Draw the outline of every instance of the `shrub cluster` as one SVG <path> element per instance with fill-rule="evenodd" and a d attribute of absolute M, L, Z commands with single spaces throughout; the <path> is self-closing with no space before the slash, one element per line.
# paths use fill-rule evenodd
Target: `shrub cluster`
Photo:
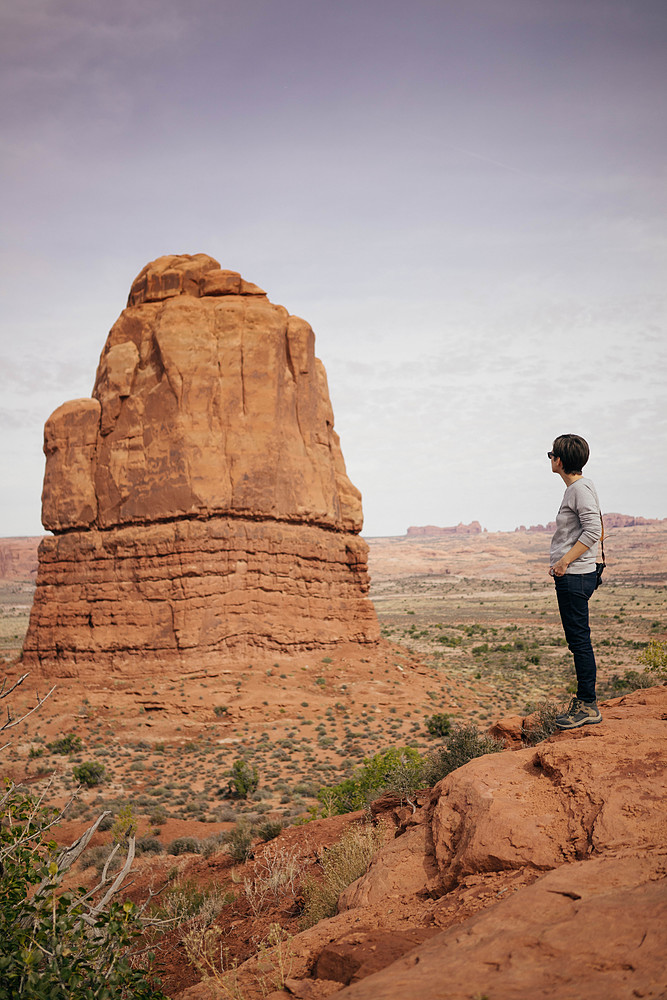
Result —
<path fill-rule="evenodd" d="M 79 783 L 88 787 L 94 787 L 102 783 L 105 772 L 105 767 L 100 761 L 89 761 L 73 767 L 73 774 L 75 778 Z"/>
<path fill-rule="evenodd" d="M 47 839 L 48 829 L 58 816 L 56 812 L 43 806 L 19 787 L 9 786 L 0 803 L 0 863 L 3 869 L 0 884 L 0 1000 L 118 1000 L 164 1000 L 163 995 L 152 983 L 146 970 L 133 967 L 130 961 L 131 946 L 139 932 L 137 909 L 131 902 L 94 903 L 92 895 L 83 889 L 62 891 L 62 879 L 73 850 L 58 852 L 55 844 Z"/>
<path fill-rule="evenodd" d="M 479 732 L 473 722 L 466 725 L 461 724 L 454 727 L 446 743 L 429 754 L 426 763 L 426 772 L 428 776 L 428 784 L 433 785 L 450 773 L 475 758 L 491 753 L 502 751 L 504 748 L 502 743 L 489 736 Z"/>
<path fill-rule="evenodd" d="M 427 730 L 431 736 L 438 738 L 443 738 L 449 734 L 451 730 L 451 720 L 448 714 L 440 713 L 427 718 L 425 724 Z"/>
<path fill-rule="evenodd" d="M 55 754 L 72 754 L 80 751 L 83 746 L 81 737 L 72 733 L 69 733 L 47 744 L 48 749 Z"/>
<path fill-rule="evenodd" d="M 422 758 L 416 749 L 409 747 L 389 749 L 365 760 L 363 766 L 355 771 L 353 776 L 332 787 L 321 788 L 318 792 L 318 799 L 330 814 L 342 814 L 366 808 L 372 800 L 387 790 L 394 790 L 399 794 L 422 787 L 424 771 Z"/>

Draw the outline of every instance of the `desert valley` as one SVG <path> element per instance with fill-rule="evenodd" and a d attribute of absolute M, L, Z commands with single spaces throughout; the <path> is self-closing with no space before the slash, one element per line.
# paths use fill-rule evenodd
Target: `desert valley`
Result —
<path fill-rule="evenodd" d="M 118 897 L 146 907 L 143 944 L 155 954 L 153 968 L 171 1000 L 364 998 L 368 1000 L 665 997 L 667 687 L 663 671 L 648 672 L 647 650 L 664 651 L 667 640 L 667 522 L 608 514 L 605 581 L 590 603 L 604 724 L 554 734 L 553 713 L 572 695 L 574 677 L 548 572 L 549 526 L 492 534 L 478 526 L 412 527 L 400 538 L 363 538 L 360 496 L 347 477 L 309 325 L 268 302 L 262 290 L 204 256 L 159 259 L 141 272 L 103 351 L 93 399 L 63 404 L 47 424 L 43 538 L 0 539 L 0 648 L 7 688 L 27 674 L 5 703 L 18 723 L 5 731 L 4 774 L 67 810 L 50 833 L 66 847 L 107 812 L 62 882 L 65 887 L 96 885 L 114 842 L 137 855 Z"/>

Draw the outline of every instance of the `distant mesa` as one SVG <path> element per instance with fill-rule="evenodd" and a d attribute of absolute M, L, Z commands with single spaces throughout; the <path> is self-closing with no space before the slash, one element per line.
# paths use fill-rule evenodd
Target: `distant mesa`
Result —
<path fill-rule="evenodd" d="M 662 519 L 637 517 L 618 513 L 607 513 L 603 512 L 603 519 L 606 532 L 613 528 L 621 528 L 645 525 L 658 525 L 667 523 L 667 518 Z M 553 533 L 556 528 L 556 522 L 552 521 L 544 525 L 540 524 L 531 526 L 527 528 L 523 524 L 514 530 L 516 531 L 529 532 L 546 532 Z"/>
<path fill-rule="evenodd" d="M 142 670 L 146 659 L 205 666 L 226 649 L 307 647 L 345 641 L 371 642 L 379 637 L 378 621 L 368 596 L 367 545 L 359 536 L 362 525 L 361 495 L 346 475 L 323 366 L 314 353 L 314 334 L 308 323 L 269 301 L 264 291 L 205 254 L 162 257 L 146 266 L 132 284 L 127 306 L 111 330 L 101 355 L 91 399 L 68 401 L 54 412 L 45 426 L 46 468 L 42 498 L 42 524 L 55 534 L 41 541 L 36 595 L 23 655 L 53 675 L 75 675 L 106 664 L 116 671 Z"/>
<path fill-rule="evenodd" d="M 458 525 L 449 527 L 440 527 L 432 525 L 420 526 L 412 526 L 407 529 L 406 537 L 434 537 L 476 535 L 485 532 L 479 521 L 473 521 L 468 524 L 459 523 Z M 638 517 L 616 513 L 603 513 L 605 531 L 615 528 L 621 528 L 645 525 L 656 525 L 667 524 L 667 518 L 662 519 Z M 546 524 L 539 524 L 528 527 L 524 525 L 514 528 L 515 532 L 546 532 L 553 534 L 556 528 L 556 521 L 551 521 Z"/>
<path fill-rule="evenodd" d="M 482 527 L 478 521 L 474 521 L 469 524 L 460 523 L 452 527 L 439 527 L 431 525 L 423 526 L 412 526 L 407 528 L 407 536 L 412 537 L 427 536 L 431 537 L 457 535 L 474 535 L 482 533 Z"/>

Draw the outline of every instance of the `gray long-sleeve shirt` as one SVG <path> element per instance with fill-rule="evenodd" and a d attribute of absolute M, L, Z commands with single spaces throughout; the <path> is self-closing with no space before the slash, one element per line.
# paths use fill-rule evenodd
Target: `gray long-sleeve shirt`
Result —
<path fill-rule="evenodd" d="M 555 565 L 579 540 L 589 548 L 568 566 L 566 573 L 579 574 L 594 572 L 597 559 L 598 544 L 602 533 L 602 525 L 599 500 L 593 481 L 583 477 L 570 484 L 565 491 L 561 505 L 556 518 L 556 530 L 552 538 L 550 552 L 550 566 Z"/>

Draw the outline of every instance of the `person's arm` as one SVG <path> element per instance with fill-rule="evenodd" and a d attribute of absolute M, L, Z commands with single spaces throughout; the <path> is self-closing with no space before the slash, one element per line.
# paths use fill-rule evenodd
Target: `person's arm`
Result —
<path fill-rule="evenodd" d="M 568 566 L 590 548 L 578 540 L 572 547 L 551 569 L 551 575 L 560 577 L 565 574 Z"/>

